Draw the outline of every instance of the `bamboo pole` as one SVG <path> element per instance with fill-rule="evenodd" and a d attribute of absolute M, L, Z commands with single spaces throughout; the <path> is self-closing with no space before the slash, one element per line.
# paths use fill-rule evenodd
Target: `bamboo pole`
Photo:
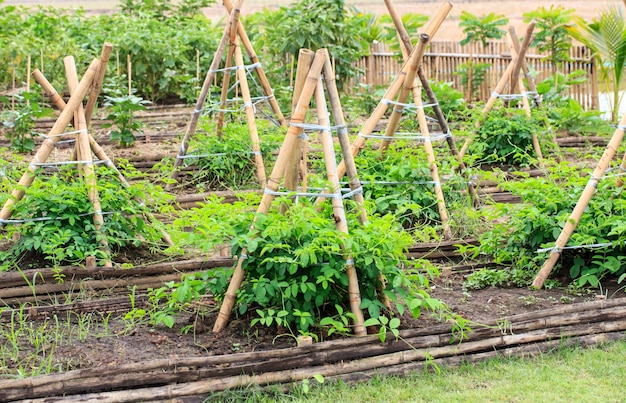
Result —
<path fill-rule="evenodd" d="M 433 186 L 439 213 L 443 228 L 444 239 L 452 239 L 452 232 L 449 223 L 449 216 L 442 187 L 437 164 L 426 119 L 426 116 L 422 107 L 422 101 L 420 88 L 415 88 L 414 102 L 417 109 L 417 113 L 421 134 L 425 138 L 424 143 L 424 147 L 427 155 L 427 159 L 429 166 L 430 175 L 434 183 Z"/>
<path fill-rule="evenodd" d="M 235 50 L 237 46 L 237 31 L 231 28 L 229 35 L 229 41 L 222 86 L 220 98 L 220 108 L 217 119 L 217 125 L 216 129 L 217 135 L 220 140 L 222 139 L 225 113 L 224 109 L 226 108 L 228 97 L 228 91 L 230 86 L 231 68 L 233 65 L 233 61 L 235 54 Z M 243 64 L 241 65 L 237 64 L 237 68 L 243 68 Z"/>
<path fill-rule="evenodd" d="M 0 213 L 0 219 L 6 220 L 10 215 L 12 209 L 16 202 L 22 199 L 26 189 L 31 185 L 34 179 L 38 163 L 42 163 L 46 161 L 59 139 L 58 135 L 62 133 L 71 121 L 74 113 L 78 108 L 90 87 L 100 62 L 96 59 L 94 59 L 85 73 L 73 95 L 71 95 L 66 107 L 61 113 L 53 126 L 49 132 L 46 140 L 41 146 L 33 158 L 26 171 L 22 176 L 17 186 L 5 203 Z"/>
<path fill-rule="evenodd" d="M 515 57 L 515 63 L 513 69 L 511 73 L 510 84 L 510 94 L 516 94 L 517 89 L 520 75 L 520 69 L 522 69 L 525 63 L 525 50 L 521 57 Z M 517 54 L 520 54 L 522 49 L 528 49 L 532 38 L 532 34 L 535 26 L 535 22 L 533 21 L 529 23 L 529 24 L 526 30 L 526 34 L 523 41 L 519 51 L 515 50 Z M 511 25 L 509 28 L 509 34 L 511 31 L 515 32 L 515 28 Z M 512 39 L 509 40 L 513 41 Z"/>
<path fill-rule="evenodd" d="M 98 70 L 97 77 L 94 79 L 85 108 L 86 125 L 89 127 L 91 120 L 93 114 L 106 72 L 106 70 L 113 47 L 111 43 L 105 42 L 100 57 L 100 66 Z"/>
<path fill-rule="evenodd" d="M 229 21 L 225 28 L 212 62 L 210 67 L 207 73 L 193 112 L 189 124 L 182 140 L 180 150 L 174 162 L 173 170 L 170 176 L 171 179 L 175 180 L 179 172 L 178 168 L 182 163 L 182 158 L 187 152 L 188 143 L 194 134 L 205 102 L 217 69 L 218 69 L 228 40 L 230 36 L 230 31 L 238 21 L 241 7 L 243 0 L 238 0 L 230 13 Z"/>
<path fill-rule="evenodd" d="M 521 99 L 522 99 L 523 108 L 527 117 L 531 118 L 532 114 L 523 78 L 518 72 L 517 77 L 515 77 L 515 65 L 511 76 L 511 80 L 517 80 L 517 85 L 522 95 Z M 510 26 L 509 29 L 509 35 L 507 36 L 509 47 L 513 57 L 517 59 L 521 67 L 524 71 L 525 62 L 525 58 L 517 58 L 518 51 L 515 45 L 515 41 L 517 37 L 514 27 Z M 532 142 L 535 153 L 539 161 L 540 167 L 545 167 L 542 152 L 537 134 L 534 131 L 531 135 Z M 532 37 L 532 30 L 534 27 L 534 23 L 529 25 L 526 33 L 527 37 Z M 532 83 L 532 78 L 531 76 L 527 82 Z M 527 42 L 526 37 L 524 43 L 528 46 Z M 511 95 L 515 92 L 512 88 Z"/>
<path fill-rule="evenodd" d="M 608 166 L 615 155 L 619 146 L 623 139 L 626 126 L 626 113 L 618 126 L 584 189 L 580 198 L 555 243 L 555 246 L 533 281 L 532 286 L 536 288 L 542 288 L 546 280 L 560 256 L 561 251 L 575 230 L 578 223 L 584 211 L 596 190 L 599 180 L 604 174 Z"/>
<path fill-rule="evenodd" d="M 306 144 L 302 135 L 304 130 L 300 127 L 296 138 L 294 147 L 295 151 L 292 155 L 286 166 L 284 180 L 284 185 L 287 190 L 295 191 L 297 187 L 299 172 L 299 167 L 301 164 L 303 153 L 303 148 Z M 292 104 L 292 111 L 295 111 L 303 87 L 305 83 L 308 72 L 316 52 L 304 48 L 299 50 L 298 63 L 296 71 Z M 284 214 L 285 206 L 281 206 L 281 210 Z"/>
<path fill-rule="evenodd" d="M 267 182 L 266 189 L 270 192 L 265 192 L 258 207 L 256 217 L 260 215 L 268 212 L 274 197 L 271 193 L 277 190 L 284 174 L 287 162 L 291 159 L 291 154 L 295 152 L 294 147 L 299 132 L 299 128 L 292 125 L 288 129 L 283 143 L 271 174 Z M 292 123 L 303 123 L 320 74 L 324 64 L 326 50 L 322 49 L 317 51 L 301 93 L 298 104 L 293 113 L 292 119 Z M 229 318 L 236 299 L 236 292 L 240 287 L 244 277 L 244 272 L 242 267 L 246 251 L 244 250 L 239 258 L 217 318 L 213 328 L 213 332 L 218 333 L 224 328 Z M 250 232 L 254 232 L 254 220 L 250 228 Z"/>
<path fill-rule="evenodd" d="M 97 180 L 92 157 L 89 141 L 88 128 L 82 103 L 80 103 L 74 115 L 78 133 L 76 136 L 76 148 L 77 160 L 80 161 L 78 166 L 82 168 L 87 189 L 88 197 L 93 206 L 94 210 L 93 220 L 96 237 L 99 247 L 105 254 L 104 263 L 104 267 L 112 267 L 109 248 L 107 239 L 102 227 L 104 223 L 101 204 L 99 199 L 97 187 Z M 78 85 L 78 79 L 75 62 L 73 56 L 68 56 L 63 59 L 70 95 L 75 91 Z M 102 69 L 101 63 L 99 68 Z"/>
<path fill-rule="evenodd" d="M 131 56 L 129 53 L 127 56 L 127 70 L 128 92 L 128 96 L 132 96 L 132 65 Z"/>
<path fill-rule="evenodd" d="M 541 107 L 542 100 L 540 95 L 538 94 L 534 78 L 531 74 L 526 58 L 523 58 L 521 67 L 525 77 L 528 89 L 532 95 L 534 102 L 537 107 Z M 521 46 L 515 29 L 512 25 L 509 29 L 509 35 L 508 37 L 512 43 L 514 50 L 518 54 Z M 530 25 L 527 29 L 527 36 L 529 36 L 528 31 Z M 532 35 L 532 32 L 529 34 Z"/>
<path fill-rule="evenodd" d="M 270 84 L 266 76 L 264 69 L 259 65 L 255 70 L 259 78 L 259 82 L 266 97 L 268 97 L 268 101 L 281 126 L 285 127 L 287 123 L 281 111 Z M 241 21 L 237 21 L 236 23 L 237 30 L 242 44 L 246 50 L 249 58 L 253 64 L 260 63 L 254 49 Z M 223 0 L 223 3 L 228 13 L 232 13 L 233 6 L 231 0 Z"/>
<path fill-rule="evenodd" d="M 257 179 L 258 179 L 261 188 L 265 188 L 266 184 L 266 176 L 263 158 L 261 152 L 260 141 L 256 124 L 254 106 L 251 97 L 247 77 L 247 73 L 244 65 L 243 56 L 239 45 L 239 41 L 235 37 L 235 57 L 238 68 L 236 71 L 244 103 L 250 137 L 256 168 Z"/>
<path fill-rule="evenodd" d="M 333 211 L 333 216 L 337 230 L 348 235 L 349 232 L 339 180 L 337 173 L 337 166 L 332 136 L 330 129 L 323 129 L 320 133 L 320 138 L 323 148 L 327 179 L 332 188 L 332 193 L 334 196 L 331 200 Z M 348 287 L 349 303 L 354 317 L 354 333 L 358 336 L 363 336 L 368 333 L 363 325 L 364 321 L 364 317 L 360 307 L 361 301 L 358 279 L 353 257 L 349 251 L 344 251 L 346 254 L 346 271 L 348 279 Z M 318 122 L 320 126 L 329 127 L 331 123 L 326 103 L 326 99 L 324 93 L 324 86 L 322 77 L 320 76 L 315 93 L 315 100 L 318 118 Z M 327 57 L 325 62 L 330 61 Z"/>
<path fill-rule="evenodd" d="M 393 112 L 390 117 L 384 134 L 385 137 L 390 137 L 395 135 L 405 106 L 404 106 L 413 90 L 418 67 L 421 63 L 427 44 L 430 38 L 425 34 L 421 34 L 419 40 L 417 48 L 418 50 L 416 57 L 414 57 L 409 67 L 409 71 L 405 77 L 396 103 L 393 108 Z M 381 152 L 385 152 L 390 144 L 391 140 L 385 138 L 381 141 L 380 150 Z"/>

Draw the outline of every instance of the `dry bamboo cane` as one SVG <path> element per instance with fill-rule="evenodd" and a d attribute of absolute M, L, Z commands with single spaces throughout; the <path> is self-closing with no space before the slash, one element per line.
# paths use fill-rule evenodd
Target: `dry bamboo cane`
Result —
<path fill-rule="evenodd" d="M 412 88 L 413 100 L 416 107 L 416 112 L 421 134 L 424 138 L 424 147 L 427 154 L 427 160 L 429 165 L 429 169 L 433 183 L 438 208 L 443 228 L 444 239 L 452 239 L 452 233 L 449 224 L 449 216 L 445 202 L 445 199 L 441 184 L 438 168 L 432 144 L 425 113 L 423 108 L 423 104 L 421 94 L 421 87 L 415 83 Z M 401 48 L 405 60 L 408 55 L 407 49 L 401 42 Z"/>
<path fill-rule="evenodd" d="M 555 243 L 555 245 L 548 258 L 543 265 L 533 281 L 532 286 L 536 288 L 542 288 L 545 281 L 549 275 L 560 256 L 561 250 L 566 244 L 573 233 L 584 211 L 596 190 L 598 182 L 605 172 L 608 166 L 615 155 L 619 146 L 623 139 L 626 126 L 626 113 L 620 122 L 604 152 L 585 187 L 581 196 Z"/>
<path fill-rule="evenodd" d="M 415 86 L 415 80 L 417 73 L 417 69 L 421 62 L 427 44 L 430 38 L 425 34 L 421 34 L 417 48 L 420 50 L 417 54 L 409 68 L 408 74 L 404 78 L 403 84 L 397 99 L 397 103 L 394 105 L 393 112 L 389 119 L 384 135 L 386 137 L 391 137 L 395 135 L 406 103 Z M 392 140 L 385 138 L 381 141 L 380 151 L 385 153 L 391 141 Z"/>
<path fill-rule="evenodd" d="M 74 113 L 78 108 L 90 87 L 99 65 L 99 60 L 94 59 L 85 73 L 74 93 L 70 98 L 65 109 L 61 113 L 53 126 L 49 132 L 48 137 L 42 144 L 29 165 L 27 170 L 22 176 L 17 186 L 5 203 L 0 213 L 0 219 L 6 220 L 10 215 L 13 205 L 24 196 L 25 189 L 31 185 L 34 179 L 38 163 L 42 163 L 46 161 L 59 139 L 58 135 L 62 133 L 71 121 Z"/>
<path fill-rule="evenodd" d="M 542 100 L 537 91 L 535 82 L 534 77 L 532 77 L 531 73 L 525 58 L 523 57 L 521 67 L 522 67 L 522 71 L 526 79 L 527 86 L 529 91 L 533 94 L 533 98 L 534 102 L 537 107 L 541 107 Z M 509 29 L 509 34 L 508 38 L 510 39 L 514 49 L 518 54 L 521 46 L 517 35 L 515 29 L 511 26 Z"/>
<path fill-rule="evenodd" d="M 364 199 L 362 191 L 358 192 L 362 185 L 358 175 L 354 158 L 350 152 L 350 142 L 337 87 L 335 74 L 329 59 L 327 58 L 324 65 L 323 74 L 325 85 L 328 95 L 328 99 L 335 124 L 338 126 L 337 133 L 337 137 L 340 147 L 350 190 L 354 192 L 353 199 L 356 202 L 358 211 L 358 219 L 361 225 L 368 225 L 369 220 L 364 205 Z M 392 307 L 390 301 L 384 292 L 385 288 L 385 279 L 382 273 L 379 273 L 378 279 L 380 283 L 379 292 L 381 302 L 388 308 Z"/>
<path fill-rule="evenodd" d="M 105 161 L 105 165 L 114 172 L 124 187 L 129 187 L 130 185 L 104 150 L 94 138 L 90 132 L 88 136 L 90 148 L 93 152 L 100 160 Z M 33 76 L 40 85 L 45 93 L 51 100 L 54 106 L 56 106 L 62 112 L 66 106 L 65 102 L 52 85 L 38 69 L 33 70 Z M 174 246 L 174 244 L 170 237 L 163 229 L 161 232 L 163 242 L 170 246 Z M 155 217 L 150 213 L 150 221 L 156 221 Z M 143 201 L 139 200 L 140 204 Z"/>
<path fill-rule="evenodd" d="M 260 65 L 254 69 L 259 77 L 259 82 L 266 97 L 281 126 L 286 127 L 287 123 L 274 96 L 274 93 L 262 67 Z M 249 58 L 253 64 L 259 63 L 259 60 L 242 23 L 238 20 L 237 27 L 237 31 L 242 44 L 246 50 Z M 231 0 L 223 0 L 223 4 L 229 14 L 232 12 L 233 5 Z"/>
<path fill-rule="evenodd" d="M 99 198 L 97 187 L 97 180 L 92 157 L 89 141 L 88 128 L 82 103 L 80 103 L 75 114 L 75 118 L 76 128 L 78 132 L 76 136 L 76 146 L 77 160 L 81 162 L 77 165 L 82 168 L 89 199 L 93 206 L 94 210 L 93 220 L 96 237 L 99 247 L 105 253 L 104 264 L 105 267 L 112 267 L 108 242 L 102 228 L 104 223 L 101 204 Z M 64 58 L 64 63 L 70 95 L 75 91 L 78 84 L 78 79 L 75 62 L 73 56 L 68 56 Z M 102 64 L 99 68 L 102 69 Z"/>
<path fill-rule="evenodd" d="M 294 146 L 299 132 L 299 128 L 291 125 L 288 130 L 271 174 L 267 182 L 267 186 L 257 210 L 257 215 L 267 213 L 274 198 L 273 192 L 277 190 L 284 174 L 286 165 L 295 151 Z M 297 106 L 292 117 L 292 122 L 297 123 L 303 123 L 307 111 L 324 63 L 324 59 L 325 51 L 318 50 L 310 69 Z M 244 274 L 242 267 L 246 251 L 243 250 L 236 267 L 227 290 L 219 313 L 213 328 L 213 332 L 218 333 L 224 328 L 229 318 L 236 299 L 236 293 L 240 286 L 243 280 Z M 254 231 L 254 221 L 250 228 L 250 232 Z"/>
<path fill-rule="evenodd" d="M 438 170 L 438 167 L 433 148 L 426 118 L 422 105 L 423 105 L 422 101 L 420 88 L 416 88 L 414 92 L 414 102 L 417 109 L 417 113 L 421 134 L 424 138 L 424 146 L 427 156 L 430 174 L 433 181 L 434 191 L 436 197 L 438 209 L 443 228 L 444 239 L 452 239 L 452 232 L 449 223 L 449 218 L 444 195 Z"/>
<path fill-rule="evenodd" d="M 374 129 L 387 110 L 388 106 L 388 102 L 392 100 L 396 95 L 402 86 L 406 75 L 410 72 L 410 67 L 419 53 L 423 54 L 424 50 L 418 44 L 411 53 L 408 60 L 406 60 L 401 69 L 392 82 L 383 97 L 362 128 L 360 134 L 353 143 L 351 149 L 352 156 L 356 156 L 365 143 L 365 138 L 362 136 L 371 134 Z M 430 23 L 426 31 L 426 35 L 430 36 L 434 35 L 441 25 L 452 7 L 451 3 L 446 2 L 439 10 Z M 344 174 L 346 169 L 343 160 L 338 167 L 338 173 L 341 178 Z"/>
<path fill-rule="evenodd" d="M 333 209 L 333 215 L 336 225 L 337 230 L 348 235 L 349 232 L 339 180 L 337 173 L 337 166 L 332 136 L 330 129 L 324 129 L 319 133 L 323 148 L 327 179 L 332 188 L 332 197 L 331 202 Z M 354 333 L 358 336 L 368 335 L 364 325 L 364 317 L 360 307 L 361 301 L 358 279 L 353 257 L 350 252 L 344 250 L 346 257 L 346 272 L 348 279 L 348 290 L 350 307 L 354 317 Z M 318 81 L 315 97 L 319 125 L 329 127 L 330 121 L 324 93 L 323 80 L 321 76 Z M 326 61 L 330 61 L 327 57 Z"/>
<path fill-rule="evenodd" d="M 418 66 L 418 77 L 429 101 L 433 106 L 433 111 L 443 134 L 449 133 L 450 135 L 446 137 L 446 141 L 451 152 L 458 160 L 460 173 L 464 175 L 467 169 L 462 157 L 460 155 L 446 119 L 442 111 L 437 99 L 423 70 L 422 65 Z M 396 28 L 397 33 L 400 39 L 400 43 L 403 53 L 410 54 L 413 48 L 410 38 L 402 22 L 402 20 L 391 0 L 385 0 L 385 3 Z M 470 198 L 474 206 L 479 205 L 479 199 L 473 182 L 468 179 L 467 187 Z M 448 13 L 452 6 L 450 3 L 445 3 Z M 432 37 L 436 32 L 426 31 Z M 406 54 L 404 58 L 406 61 Z"/>
<path fill-rule="evenodd" d="M 622 159 L 622 161 L 620 165 L 619 166 L 620 174 L 626 174 L 626 153 L 625 153 Z M 621 176 L 618 176 L 615 182 L 617 184 L 615 185 L 619 187 L 623 186 L 624 182 L 624 181 Z"/>
<path fill-rule="evenodd" d="M 523 77 L 518 73 L 516 79 L 518 83 L 519 90 L 522 95 L 522 102 L 525 113 L 528 118 L 532 117 L 530 106 L 524 83 Z M 545 166 L 539 140 L 537 135 L 534 131 L 532 134 L 532 142 L 534 150 L 539 162 L 540 167 L 544 168 Z M 515 44 L 515 40 L 516 36 L 514 27 L 509 27 L 508 43 L 513 57 L 517 57 L 518 52 Z M 532 36 L 532 28 L 534 28 L 534 23 L 531 23 L 527 32 L 527 36 Z M 518 62 L 521 60 L 520 66 L 525 66 L 525 58 L 518 58 Z M 514 79 L 515 65 L 514 70 L 511 75 L 511 79 Z M 514 92 L 512 89 L 511 91 L 512 95 Z M 532 83 L 532 79 L 528 81 Z"/>
<path fill-rule="evenodd" d="M 525 51 L 521 57 L 516 57 L 514 66 L 509 83 L 510 83 L 510 94 L 516 94 L 516 92 L 520 75 L 520 70 L 525 63 Z M 515 50 L 517 54 L 520 54 L 522 49 L 528 49 L 532 38 L 532 34 L 535 26 L 535 22 L 531 22 L 527 27 L 526 34 L 523 41 L 519 51 Z M 514 27 L 509 27 L 509 32 L 515 31 Z"/>
<path fill-rule="evenodd" d="M 100 57 L 100 66 L 96 77 L 93 82 L 85 108 L 86 125 L 89 127 L 97 99 L 99 95 L 106 72 L 107 65 L 113 48 L 113 44 L 106 42 L 103 46 Z"/>
<path fill-rule="evenodd" d="M 228 50 L 225 64 L 225 68 L 220 99 L 220 109 L 218 114 L 216 132 L 219 139 L 222 140 L 224 122 L 225 112 L 228 96 L 228 90 L 230 85 L 231 69 L 233 65 L 233 59 L 235 55 L 235 48 L 238 46 L 236 42 L 237 36 L 236 30 L 231 29 L 229 39 Z M 243 68 L 243 65 L 237 65 L 237 68 Z"/>
<path fill-rule="evenodd" d="M 296 191 L 299 173 L 299 165 L 303 174 L 305 166 L 301 165 L 305 142 L 303 136 L 304 129 L 300 128 L 297 137 L 295 147 L 295 152 L 291 154 L 291 158 L 286 167 L 284 179 L 284 187 L 288 190 Z M 315 52 L 302 48 L 299 52 L 292 104 L 292 112 L 296 108 L 298 100 L 305 82 L 307 74 L 309 70 L 315 54 Z M 285 212 L 286 207 L 284 204 L 281 208 L 281 213 Z"/>
<path fill-rule="evenodd" d="M 256 167 L 257 178 L 261 188 L 265 188 L 266 184 L 266 176 L 263 158 L 261 152 L 260 141 L 256 124 L 254 106 L 251 97 L 247 77 L 247 73 L 244 66 L 243 56 L 239 45 L 239 41 L 235 37 L 235 60 L 238 67 L 236 71 L 238 78 L 244 104 L 253 153 Z"/>
<path fill-rule="evenodd" d="M 191 119 L 181 143 L 181 147 L 173 166 L 173 170 L 170 176 L 174 181 L 178 175 L 178 168 L 182 163 L 182 157 L 186 155 L 188 143 L 194 134 L 205 102 L 217 69 L 218 69 L 228 40 L 230 35 L 230 31 L 238 21 L 241 5 L 244 0 L 237 0 L 235 6 L 231 12 L 229 17 L 229 21 L 225 28 L 212 62 L 210 67 L 207 73 L 193 112 L 192 113 Z"/>

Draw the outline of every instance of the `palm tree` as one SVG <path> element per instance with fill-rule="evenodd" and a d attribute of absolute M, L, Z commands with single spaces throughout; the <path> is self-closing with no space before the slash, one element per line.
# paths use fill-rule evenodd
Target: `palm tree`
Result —
<path fill-rule="evenodd" d="M 591 49 L 600 69 L 600 77 L 612 91 L 612 98 L 609 102 L 611 106 L 611 121 L 616 122 L 618 118 L 619 108 L 622 96 L 619 91 L 623 79 L 624 65 L 626 61 L 626 25 L 622 9 L 611 4 L 602 14 L 599 20 L 588 23 L 581 18 L 576 19 L 576 26 L 568 28 L 568 32 L 576 39 Z"/>

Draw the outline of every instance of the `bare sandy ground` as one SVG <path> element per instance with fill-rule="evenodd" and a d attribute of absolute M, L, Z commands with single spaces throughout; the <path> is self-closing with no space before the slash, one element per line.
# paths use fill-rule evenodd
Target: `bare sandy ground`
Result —
<path fill-rule="evenodd" d="M 579 0 L 541 1 L 537 0 L 517 1 L 506 0 L 478 1 L 469 1 L 465 0 L 453 2 L 453 9 L 433 40 L 459 40 L 463 35 L 458 25 L 461 12 L 466 11 L 479 16 L 493 12 L 504 15 L 509 18 L 510 22 L 521 34 L 525 28 L 523 21 L 523 14 L 541 7 L 562 6 L 567 9 L 574 9 L 576 14 L 589 21 L 600 16 L 601 12 L 611 4 L 624 7 L 623 1 L 590 0 L 585 1 Z M 110 0 L 93 0 L 89 1 L 67 0 L 6 0 L 1 5 L 10 5 L 19 4 L 29 6 L 45 5 L 71 9 L 81 7 L 93 13 L 103 13 L 110 12 L 116 8 L 119 2 Z M 401 14 L 412 12 L 432 17 L 444 1 L 395 0 L 394 4 Z M 258 0 L 243 2 L 243 15 L 263 10 L 264 8 L 273 9 L 291 4 L 292 0 Z M 347 0 L 346 4 L 353 6 L 364 12 L 380 15 L 388 13 L 383 0 Z M 225 12 L 219 0 L 215 4 L 205 10 L 205 14 L 212 19 L 217 19 L 225 16 Z"/>

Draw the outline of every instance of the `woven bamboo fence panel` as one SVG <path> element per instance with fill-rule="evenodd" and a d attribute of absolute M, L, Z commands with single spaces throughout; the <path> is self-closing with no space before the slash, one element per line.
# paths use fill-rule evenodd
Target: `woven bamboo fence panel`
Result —
<path fill-rule="evenodd" d="M 474 94 L 480 100 L 487 100 L 504 71 L 511 60 L 511 54 L 505 42 L 491 42 L 483 49 L 482 45 L 477 44 L 462 46 L 457 42 L 449 41 L 440 41 L 431 43 L 423 59 L 423 67 L 427 76 L 435 81 L 452 82 L 455 88 L 465 93 L 465 89 L 461 84 L 461 78 L 456 72 L 459 66 L 469 61 L 471 56 L 476 63 L 486 63 L 491 65 L 480 88 Z M 587 79 L 585 83 L 573 86 L 569 90 L 569 96 L 579 102 L 586 109 L 598 109 L 598 80 L 596 66 L 589 49 L 583 46 L 575 46 L 571 49 L 570 56 L 571 60 L 564 63 L 561 72 L 568 74 L 576 70 L 585 70 Z M 360 59 L 357 65 L 364 73 L 356 77 L 355 83 L 373 86 L 387 86 L 401 67 L 401 61 L 384 43 L 373 43 L 370 48 L 370 55 Z M 542 54 L 532 47 L 526 57 L 529 66 L 536 74 L 535 82 L 540 82 L 554 73 L 554 66 L 545 54 Z"/>

